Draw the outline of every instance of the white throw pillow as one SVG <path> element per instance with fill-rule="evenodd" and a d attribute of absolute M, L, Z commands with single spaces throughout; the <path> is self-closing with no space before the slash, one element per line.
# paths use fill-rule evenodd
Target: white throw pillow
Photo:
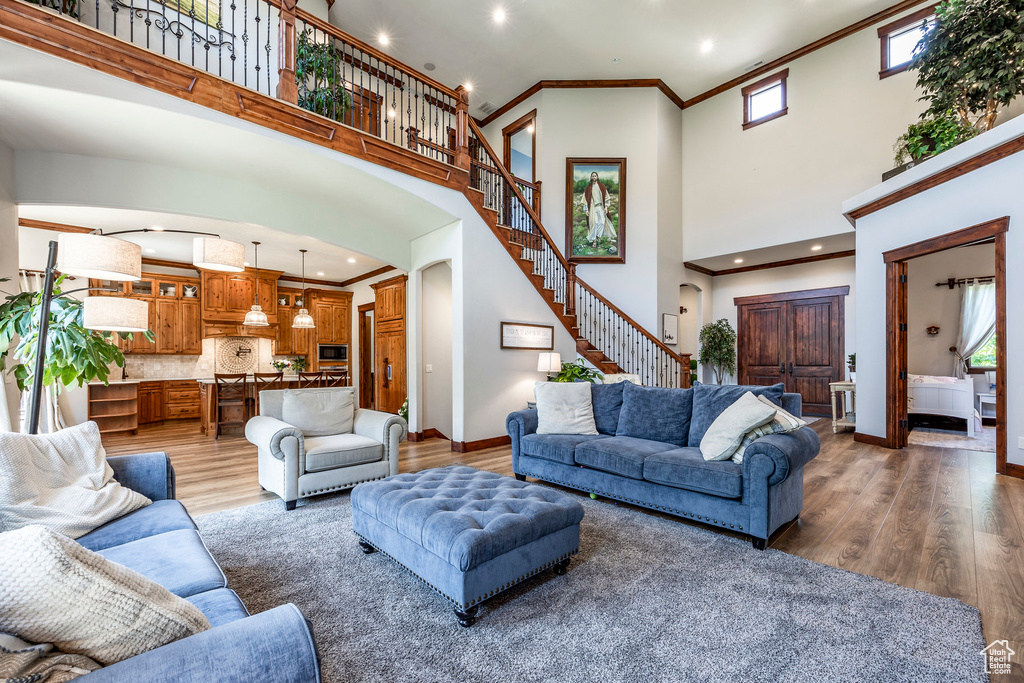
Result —
<path fill-rule="evenodd" d="M 211 628 L 208 620 L 197 607 L 135 571 L 111 561 L 71 540 L 40 525 L 32 525 L 0 534 L 0 630 L 31 642 L 52 644 L 62 652 L 84 655 L 106 666 Z"/>
<path fill-rule="evenodd" d="M 775 418 L 770 422 L 762 426 L 756 427 L 745 435 L 740 446 L 732 456 L 733 462 L 742 463 L 745 451 L 754 441 L 769 434 L 777 434 L 791 432 L 806 426 L 806 422 L 771 403 L 767 398 L 759 395 L 757 399 L 777 410 Z"/>
<path fill-rule="evenodd" d="M 119 518 L 151 503 L 148 498 L 119 484 L 113 477 L 113 471 L 107 463 L 96 422 L 88 422 L 50 434 L 32 435 L 0 432 L 0 532 L 13 530 L 32 524 L 40 524 L 71 538 L 78 538 L 109 521 Z"/>
<path fill-rule="evenodd" d="M 305 390 L 285 390 L 282 403 L 282 420 L 300 430 L 304 436 L 317 437 L 352 433 L 354 417 L 354 392 L 350 389 L 307 389 Z"/>
<path fill-rule="evenodd" d="M 538 418 L 537 434 L 557 434 L 594 435 L 598 434 L 594 417 L 590 382 L 561 383 L 557 382 L 537 382 L 535 390 Z"/>
<path fill-rule="evenodd" d="M 705 461 L 719 461 L 731 458 L 748 432 L 773 420 L 778 409 L 773 405 L 762 403 L 753 393 L 748 391 L 718 416 L 708 429 L 700 443 L 700 449 Z"/>

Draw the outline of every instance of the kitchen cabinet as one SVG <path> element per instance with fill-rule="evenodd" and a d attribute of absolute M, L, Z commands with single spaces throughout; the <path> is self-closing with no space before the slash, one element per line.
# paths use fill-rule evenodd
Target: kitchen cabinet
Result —
<path fill-rule="evenodd" d="M 302 308 L 302 296 L 300 291 L 291 292 L 282 288 L 278 292 L 278 316 L 279 326 L 275 340 L 274 355 L 299 355 L 309 357 L 314 353 L 313 340 L 316 330 L 304 329 L 296 329 L 292 327 L 294 318 Z"/>
<path fill-rule="evenodd" d="M 201 355 L 200 280 L 193 278 L 143 273 L 142 279 L 129 283 L 114 283 L 103 280 L 90 280 L 90 286 L 95 287 L 117 286 L 118 292 L 102 292 L 103 295 L 125 296 L 146 301 L 149 309 L 149 329 L 155 334 L 155 341 L 149 342 L 142 333 L 133 334 L 133 339 L 118 342 L 124 352 L 132 354 L 168 354 Z"/>
<path fill-rule="evenodd" d="M 228 273 L 204 270 L 201 274 L 202 287 L 201 294 L 202 309 L 201 313 L 203 321 L 210 324 L 221 323 L 241 323 L 255 301 L 259 303 L 271 324 L 276 324 L 278 311 L 277 280 L 284 271 L 276 271 L 247 269 L 241 273 Z"/>
<path fill-rule="evenodd" d="M 164 402 L 163 387 L 161 382 L 143 382 L 139 383 L 138 396 L 138 425 L 160 422 L 164 420 Z"/>
<path fill-rule="evenodd" d="M 406 350 L 406 290 L 407 276 L 399 276 L 371 285 L 375 291 L 374 324 L 374 353 L 375 409 L 396 414 L 406 399 L 407 383 Z"/>
<path fill-rule="evenodd" d="M 196 298 L 189 298 L 179 301 L 180 313 L 180 324 L 178 336 L 179 340 L 179 353 L 186 355 L 202 355 L 200 301 Z"/>
<path fill-rule="evenodd" d="M 313 316 L 316 322 L 316 339 L 318 343 L 343 344 L 349 344 L 352 324 L 351 311 L 352 292 L 330 292 L 328 293 L 317 293 L 313 301 Z"/>
<path fill-rule="evenodd" d="M 163 382 L 162 399 L 164 403 L 165 419 L 195 419 L 200 417 L 200 384 L 195 380 L 190 379 L 186 380 L 171 380 Z"/>

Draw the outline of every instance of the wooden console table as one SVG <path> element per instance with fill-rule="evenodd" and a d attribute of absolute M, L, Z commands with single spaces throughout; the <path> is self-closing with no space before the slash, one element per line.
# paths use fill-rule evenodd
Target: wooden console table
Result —
<path fill-rule="evenodd" d="M 855 428 L 856 390 L 856 383 L 851 381 L 830 382 L 832 414 L 832 424 L 833 432 L 837 433 L 842 429 Z M 850 411 L 846 410 L 846 392 L 850 392 Z"/>

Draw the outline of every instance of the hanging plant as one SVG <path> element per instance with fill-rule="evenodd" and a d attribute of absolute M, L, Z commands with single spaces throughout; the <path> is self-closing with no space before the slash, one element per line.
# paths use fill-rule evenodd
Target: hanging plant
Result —
<path fill-rule="evenodd" d="M 313 112 L 338 121 L 343 121 L 346 113 L 351 107 L 351 97 L 345 86 L 341 71 L 341 53 L 335 49 L 333 42 L 321 43 L 314 40 L 312 29 L 305 29 L 299 36 L 297 43 L 296 62 L 296 78 L 299 106 Z"/>
<path fill-rule="evenodd" d="M 81 386 L 96 379 L 107 384 L 111 364 L 123 368 L 125 358 L 115 342 L 114 333 L 91 330 L 83 327 L 83 301 L 60 296 L 60 287 L 66 276 L 60 276 L 54 284 L 54 296 L 50 308 L 43 382 L 45 386 L 56 385 L 59 391 L 62 387 Z M 23 391 L 31 387 L 34 377 L 42 293 L 25 292 L 6 296 L 4 303 L 0 305 L 0 372 L 6 370 L 15 376 L 19 389 Z M 134 336 L 130 333 L 116 333 L 121 339 L 130 340 Z M 150 342 L 156 338 L 150 330 L 143 334 Z M 8 355 L 16 363 L 8 369 Z"/>

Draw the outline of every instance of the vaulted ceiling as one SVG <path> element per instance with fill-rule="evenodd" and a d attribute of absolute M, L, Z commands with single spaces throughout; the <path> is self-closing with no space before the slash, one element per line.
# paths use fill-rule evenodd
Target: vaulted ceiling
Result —
<path fill-rule="evenodd" d="M 541 79 L 599 79 L 660 78 L 685 100 L 740 75 L 755 62 L 767 62 L 893 5 L 894 0 L 611 0 L 374 0 L 336 0 L 329 13 L 332 23 L 422 71 L 426 62 L 437 66 L 430 74 L 450 87 L 472 82 L 471 111 L 476 117 L 484 113 L 478 108 L 485 100 L 500 106 Z M 381 33 L 389 37 L 386 47 L 379 43 Z M 494 21 L 497 10 L 504 14 L 504 22 Z"/>

